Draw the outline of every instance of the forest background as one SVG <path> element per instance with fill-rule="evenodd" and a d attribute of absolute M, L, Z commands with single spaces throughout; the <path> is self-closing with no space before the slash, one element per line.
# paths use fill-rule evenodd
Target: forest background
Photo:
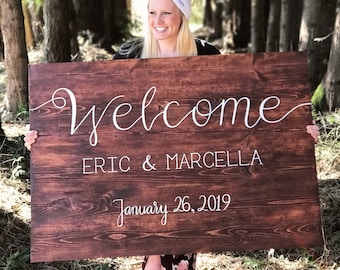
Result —
<path fill-rule="evenodd" d="M 145 0 L 1 0 L 0 5 L 1 22 L 0 57 L 1 63 L 0 120 L 0 181 L 1 185 L 0 214 L 1 231 L 0 240 L 0 269 L 133 269 L 140 266 L 140 258 L 117 258 L 94 261 L 80 261 L 45 264 L 29 264 L 29 227 L 30 221 L 29 206 L 30 202 L 29 163 L 29 154 L 23 146 L 23 138 L 28 120 L 28 64 L 79 61 L 112 60 L 114 54 L 123 42 L 142 35 L 142 16 L 145 12 Z M 325 241 L 325 247 L 308 250 L 295 250 L 246 252 L 242 253 L 200 254 L 199 259 L 199 269 L 335 269 L 339 268 L 340 252 L 340 196 L 339 191 L 340 149 L 340 112 L 340 0 L 194 0 L 194 9 L 191 21 L 195 36 L 209 41 L 219 48 L 223 54 L 240 53 L 306 51 L 308 58 L 310 88 L 313 105 L 313 115 L 321 130 L 321 136 L 316 148 L 316 152 Z"/>

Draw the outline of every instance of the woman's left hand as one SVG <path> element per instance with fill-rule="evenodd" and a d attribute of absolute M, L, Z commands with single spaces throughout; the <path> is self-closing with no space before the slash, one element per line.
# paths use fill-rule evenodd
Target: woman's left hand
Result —
<path fill-rule="evenodd" d="M 319 127 L 315 124 L 311 125 L 306 126 L 307 131 L 314 139 L 316 143 L 318 140 L 318 138 L 320 134 Z"/>

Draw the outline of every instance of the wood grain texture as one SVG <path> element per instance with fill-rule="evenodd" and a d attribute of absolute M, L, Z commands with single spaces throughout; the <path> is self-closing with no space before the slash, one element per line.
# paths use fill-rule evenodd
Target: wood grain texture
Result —
<path fill-rule="evenodd" d="M 39 137 L 31 152 L 32 207 L 31 256 L 32 262 L 152 254 L 176 254 L 184 252 L 198 252 L 279 248 L 310 247 L 322 245 L 319 204 L 313 140 L 304 127 L 312 122 L 309 105 L 305 105 L 291 112 L 282 121 L 270 124 L 260 119 L 251 129 L 244 124 L 245 117 L 252 126 L 258 120 L 262 102 L 266 120 L 279 119 L 297 105 L 310 102 L 306 58 L 304 53 L 290 53 L 243 54 L 161 59 L 146 59 L 118 60 L 103 62 L 30 65 L 29 73 L 31 129 L 39 130 Z M 250 101 L 248 111 L 244 99 L 237 106 L 231 101 L 226 103 L 221 115 L 221 101 L 233 98 L 237 101 L 245 96 Z M 147 207 L 144 214 L 130 215 L 132 206 Z M 91 134 L 95 129 L 98 141 L 91 146 Z M 281 104 L 272 98 L 264 104 L 264 99 L 276 95 Z M 74 119 L 75 132 L 71 135 L 72 115 Z M 167 213 L 149 214 L 167 208 Z M 184 119 L 175 129 L 168 127 Z M 153 87 L 158 89 L 146 96 L 147 91 Z M 77 102 L 72 110 L 72 97 Z M 117 126 L 125 128 L 131 126 L 128 130 L 120 130 Z M 193 115 L 200 125 L 193 123 Z M 196 105 L 197 111 L 191 112 Z M 182 212 L 174 211 L 179 207 Z"/>

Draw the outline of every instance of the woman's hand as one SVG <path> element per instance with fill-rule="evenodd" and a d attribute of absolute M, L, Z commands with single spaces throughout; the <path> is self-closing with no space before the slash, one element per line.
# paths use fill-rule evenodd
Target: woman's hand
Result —
<path fill-rule="evenodd" d="M 147 257 L 149 258 L 148 259 L 144 269 L 147 270 L 162 270 L 161 259 L 162 258 L 158 255 L 151 255 Z"/>
<path fill-rule="evenodd" d="M 314 138 L 315 142 L 319 141 L 318 140 L 318 138 L 320 134 L 319 127 L 315 124 L 311 125 L 308 125 L 306 128 L 308 133 Z"/>
<path fill-rule="evenodd" d="M 185 261 L 181 261 L 179 264 L 177 269 L 180 270 L 188 270 L 188 262 Z"/>
<path fill-rule="evenodd" d="M 38 137 L 38 132 L 35 130 L 31 130 L 27 132 L 24 138 L 25 144 L 24 142 L 25 147 L 29 150 L 31 150 L 31 148 L 32 144 L 36 142 L 36 140 Z"/>

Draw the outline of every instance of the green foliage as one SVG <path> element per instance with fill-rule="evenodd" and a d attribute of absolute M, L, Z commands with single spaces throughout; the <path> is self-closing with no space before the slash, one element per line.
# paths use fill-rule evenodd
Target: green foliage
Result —
<path fill-rule="evenodd" d="M 34 2 L 37 8 L 43 7 L 42 6 L 43 4 L 43 0 L 34 0 Z"/>
<path fill-rule="evenodd" d="M 193 1 L 192 10 L 192 16 L 190 20 L 190 23 L 195 24 L 202 24 L 203 20 L 203 6 L 202 1 Z"/>
<path fill-rule="evenodd" d="M 29 178 L 29 155 L 28 151 L 24 145 L 23 135 L 14 139 L 10 139 L 5 138 L 4 142 L 0 146 L 0 152 L 7 154 L 0 155 L 0 159 L 1 171 L 5 169 L 1 167 L 6 165 L 7 169 L 6 170 L 9 174 L 10 179 L 24 179 Z"/>
<path fill-rule="evenodd" d="M 321 127 L 321 141 L 326 144 L 333 145 L 338 145 L 340 141 L 340 110 L 338 110 L 334 112 L 336 113 L 319 113 L 317 116 L 317 120 Z"/>
<path fill-rule="evenodd" d="M 30 269 L 30 256 L 29 249 L 28 247 L 24 247 L 9 256 L 6 260 L 6 265 L 3 265 L 4 269 L 7 270 L 26 269 Z"/>
<path fill-rule="evenodd" d="M 23 0 L 23 2 L 29 4 L 29 5 L 33 5 L 37 8 L 38 8 L 42 7 L 43 3 L 43 0 Z"/>
<path fill-rule="evenodd" d="M 29 112 L 26 105 L 19 105 L 19 111 L 16 116 L 16 120 L 20 121 L 24 121 L 28 119 L 29 115 Z"/>
<path fill-rule="evenodd" d="M 325 108 L 324 99 L 325 95 L 324 93 L 324 89 L 322 85 L 323 84 L 319 84 L 319 85 L 315 91 L 314 92 L 312 96 L 311 101 L 315 110 L 318 111 L 323 111 L 327 108 Z"/>
<path fill-rule="evenodd" d="M 33 5 L 35 7 L 35 11 L 38 11 L 41 7 L 42 9 L 43 4 L 43 0 L 22 0 L 23 3 L 28 5 L 29 6 Z"/>
<path fill-rule="evenodd" d="M 246 257 L 243 263 L 243 267 L 245 267 L 247 269 L 254 270 L 258 270 L 265 269 L 267 264 L 266 261 L 261 260 L 261 259 Z"/>

